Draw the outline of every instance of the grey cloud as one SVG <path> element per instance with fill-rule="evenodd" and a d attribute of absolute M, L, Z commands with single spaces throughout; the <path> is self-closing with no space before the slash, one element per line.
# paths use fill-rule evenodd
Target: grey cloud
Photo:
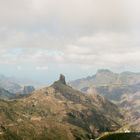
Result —
<path fill-rule="evenodd" d="M 72 1 L 66 0 L 59 0 L 61 1 L 53 0 L 52 1 L 46 0 L 15 0 L 11 2 L 10 0 L 5 0 L 4 2 L 0 0 L 0 16 L 3 24 L 7 23 L 6 24 L 8 27 L 9 22 L 11 25 L 22 26 L 34 26 L 34 24 L 50 24 L 53 22 L 58 22 L 58 23 L 62 28 L 66 28 L 70 26 L 75 27 L 82 27 L 91 26 L 88 28 L 92 29 L 104 27 L 102 28 L 119 28 L 127 26 L 128 22 L 129 19 L 134 17 L 134 15 L 136 16 L 135 20 L 139 20 L 140 9 L 131 7 L 134 5 L 134 6 L 140 4 L 137 0 L 119 0 L 115 1 L 109 0 L 103 1 L 105 0 L 70 0 Z M 130 7 L 131 8 L 135 9 L 134 13 L 130 11 Z"/>
<path fill-rule="evenodd" d="M 139 10 L 140 2 L 137 0 L 115 0 L 117 1 L 109 0 L 62 0 L 12 0 L 14 1 L 6 0 L 4 1 L 0 0 L 0 47 L 0 63 L 14 63 L 18 65 L 20 63 L 28 63 L 33 64 L 38 63 L 46 66 L 46 63 L 61 63 L 65 64 L 67 63 L 72 64 L 70 63 L 85 65 L 90 65 L 103 66 L 108 65 L 113 66 L 120 66 L 125 64 L 129 65 L 133 64 L 140 65 L 138 64 L 140 53 L 140 43 L 139 38 L 140 32 L 139 28 L 140 18 L 140 8 Z M 16 53 L 12 52 L 14 48 Z"/>

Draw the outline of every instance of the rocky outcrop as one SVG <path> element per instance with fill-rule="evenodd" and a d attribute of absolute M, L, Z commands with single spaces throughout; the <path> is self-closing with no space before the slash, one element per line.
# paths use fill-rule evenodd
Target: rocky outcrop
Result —
<path fill-rule="evenodd" d="M 32 86 L 25 86 L 24 85 L 23 94 L 27 94 L 31 93 L 36 89 Z"/>
<path fill-rule="evenodd" d="M 60 82 L 65 85 L 66 85 L 65 76 L 62 74 L 60 74 L 59 82 Z"/>

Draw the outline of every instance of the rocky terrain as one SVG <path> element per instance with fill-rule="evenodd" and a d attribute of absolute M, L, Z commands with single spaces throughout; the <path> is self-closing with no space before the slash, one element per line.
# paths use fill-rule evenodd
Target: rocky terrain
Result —
<path fill-rule="evenodd" d="M 87 94 L 87 93 L 94 94 L 96 93 L 115 103 L 126 112 L 127 116 L 130 116 L 126 118 L 129 123 L 131 124 L 131 128 L 134 128 L 138 130 L 139 132 L 140 128 L 140 104 L 140 73 L 124 72 L 120 73 L 114 73 L 109 70 L 98 70 L 96 74 L 90 77 L 85 78 L 73 81 L 69 83 L 73 88 L 78 89 Z"/>
<path fill-rule="evenodd" d="M 47 87 L 34 91 L 30 96 L 19 99 L 10 101 L 0 100 L 0 139 L 3 140 L 46 140 L 89 140 L 99 136 L 102 133 L 107 131 L 108 132 L 116 131 L 122 127 L 124 118 L 121 113 L 117 106 L 106 99 L 97 94 L 84 94 L 79 91 L 74 89 L 66 84 L 65 78 L 62 74 L 59 80 L 55 82 L 49 87 Z"/>

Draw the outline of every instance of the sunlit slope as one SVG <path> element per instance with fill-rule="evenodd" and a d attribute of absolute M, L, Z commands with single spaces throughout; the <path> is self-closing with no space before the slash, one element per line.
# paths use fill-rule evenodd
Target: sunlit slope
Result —
<path fill-rule="evenodd" d="M 110 131 L 114 131 L 118 129 L 122 126 L 122 121 L 123 117 L 120 112 L 117 106 L 102 97 L 98 95 L 95 96 L 91 95 L 86 95 L 78 91 L 73 89 L 65 83 L 65 79 L 61 78 L 52 85 L 52 86 L 35 91 L 29 96 L 22 99 L 17 100 L 13 101 L 6 101 L 0 100 L 0 120 L 1 124 L 0 131 L 0 138 L 3 140 L 15 140 L 19 140 L 23 139 L 28 140 L 59 140 L 88 140 L 95 137 L 99 136 L 103 132 Z"/>
<path fill-rule="evenodd" d="M 140 133 L 113 133 L 115 134 L 106 135 L 96 140 L 140 140 Z"/>

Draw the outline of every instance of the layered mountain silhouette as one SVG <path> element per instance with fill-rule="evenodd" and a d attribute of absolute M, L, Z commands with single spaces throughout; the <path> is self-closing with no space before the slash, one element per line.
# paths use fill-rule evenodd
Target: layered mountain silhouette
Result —
<path fill-rule="evenodd" d="M 98 70 L 96 74 L 90 77 L 85 78 L 76 80 L 69 83 L 72 87 L 86 93 L 91 92 L 96 92 L 110 100 L 117 101 L 124 100 L 126 96 L 131 96 L 132 99 L 132 95 L 134 95 L 140 91 L 140 73 L 125 72 L 119 73 L 121 74 L 110 72 L 112 71 L 104 69 L 102 70 Z"/>
<path fill-rule="evenodd" d="M 88 140 L 92 139 L 98 136 L 102 133 L 107 131 L 110 132 L 115 131 L 122 127 L 123 123 L 123 117 L 120 111 L 117 106 L 106 99 L 97 94 L 84 94 L 79 91 L 74 89 L 66 84 L 65 77 L 64 75 L 60 75 L 60 79 L 50 86 L 51 87 L 47 87 L 34 91 L 30 96 L 26 97 L 20 99 L 9 101 L 0 100 L 0 120 L 1 124 L 0 133 L 0 139 L 7 140 L 10 138 L 10 140 L 20 140 L 22 139 L 31 140 Z"/>
<path fill-rule="evenodd" d="M 99 87 L 102 86 L 111 86 L 115 85 L 113 86 L 121 85 L 119 86 L 135 85 L 140 83 L 140 73 L 126 72 L 118 73 L 114 73 L 111 71 L 107 69 L 101 69 L 99 70 L 98 70 L 96 74 L 92 76 L 89 76 L 85 78 L 80 79 L 73 81 L 72 81 L 69 83 L 71 86 L 76 88 L 77 89 L 81 90 L 83 88 L 93 86 Z"/>
<path fill-rule="evenodd" d="M 2 88 L 0 88 L 0 99 L 7 100 L 12 98 L 16 96 L 13 96 L 13 94 L 9 92 L 9 91 Z"/>
<path fill-rule="evenodd" d="M 100 69 L 102 70 L 98 70 L 96 74 L 92 76 L 91 76 L 70 82 L 69 84 L 74 88 L 79 90 L 85 93 L 95 94 L 96 93 L 114 102 L 120 107 L 123 109 L 127 110 L 127 116 L 129 113 L 129 118 L 127 121 L 132 123 L 133 128 L 137 129 L 139 132 L 140 128 L 140 84 L 140 73 L 127 72 L 117 73 L 113 73 L 112 71 L 105 69 Z"/>
<path fill-rule="evenodd" d="M 3 75 L 0 75 L 0 87 L 3 88 L 11 93 L 15 93 L 20 92 L 22 87 L 21 88 L 20 84 L 17 84 L 19 83 L 12 78 L 8 77 L 7 77 Z"/>
<path fill-rule="evenodd" d="M 4 99 L 8 100 L 6 99 L 10 100 L 8 99 L 20 98 L 27 95 L 31 93 L 35 90 L 34 86 L 31 86 L 26 84 L 26 86 L 22 85 L 20 85 L 18 81 L 14 78 L 3 76 L 5 75 L 0 75 L 0 99 Z"/>

